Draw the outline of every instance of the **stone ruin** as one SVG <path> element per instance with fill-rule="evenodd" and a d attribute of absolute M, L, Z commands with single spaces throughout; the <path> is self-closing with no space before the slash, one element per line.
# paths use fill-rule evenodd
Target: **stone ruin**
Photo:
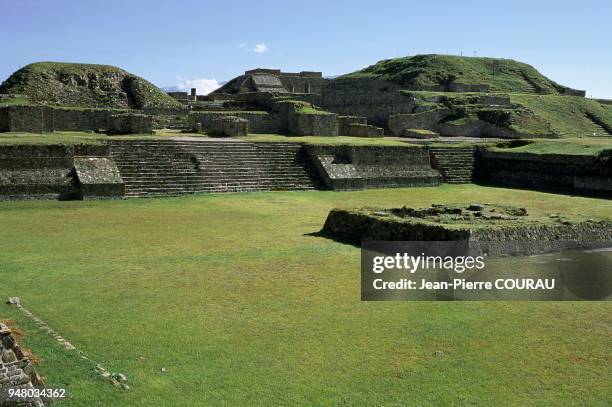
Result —
<path fill-rule="evenodd" d="M 516 254 L 532 254 L 567 249 L 612 247 L 612 220 L 607 219 L 578 221 L 568 219 L 558 214 L 553 214 L 546 218 L 532 218 L 525 209 L 505 205 L 485 204 L 453 205 L 434 205 L 428 208 L 383 208 L 333 209 L 329 214 L 323 228 L 324 231 L 333 235 L 359 242 L 363 240 L 388 241 L 460 241 L 467 242 L 470 248 L 477 252 L 493 255 Z"/>
<path fill-rule="evenodd" d="M 0 406 L 44 406 L 43 398 L 35 397 L 11 397 L 9 393 L 9 389 L 17 389 L 21 390 L 34 389 L 45 389 L 45 383 L 34 367 L 31 360 L 16 341 L 10 328 L 5 324 L 0 321 Z"/>
<path fill-rule="evenodd" d="M 249 125 L 249 121 L 246 119 L 234 116 L 222 116 L 213 120 L 209 130 L 209 134 L 215 136 L 238 137 L 245 137 L 248 135 Z"/>
<path fill-rule="evenodd" d="M 153 134 L 153 126 L 152 117 L 149 115 L 129 113 L 125 113 L 121 114 L 108 115 L 107 134 Z"/>

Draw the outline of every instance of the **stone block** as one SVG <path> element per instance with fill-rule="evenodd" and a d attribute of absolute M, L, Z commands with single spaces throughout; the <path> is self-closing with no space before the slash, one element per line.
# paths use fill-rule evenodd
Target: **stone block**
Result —
<path fill-rule="evenodd" d="M 338 126 L 337 115 L 326 112 L 316 113 L 312 112 L 306 113 L 294 112 L 296 113 L 290 113 L 288 119 L 288 131 L 290 135 L 305 136 L 338 136 Z"/>
<path fill-rule="evenodd" d="M 125 193 L 125 187 L 117 166 L 111 158 L 103 157 L 74 157 L 75 176 L 80 197 L 84 199 L 117 198 L 123 197 Z"/>
<path fill-rule="evenodd" d="M 399 187 L 427 186 L 440 185 L 440 173 L 431 167 L 428 151 L 424 148 L 411 146 L 403 147 L 361 146 L 318 146 L 310 145 L 305 147 L 311 161 L 320 175 L 326 187 L 335 190 L 356 190 L 368 188 Z"/>
<path fill-rule="evenodd" d="M 112 114 L 108 116 L 107 129 L 109 134 L 153 134 L 153 122 L 151 116 L 142 114 L 124 113 L 122 114 Z"/>
<path fill-rule="evenodd" d="M 38 133 L 50 132 L 54 131 L 53 108 L 45 106 L 23 105 L 17 105 L 13 106 L 8 106 L 0 108 L 0 131 Z"/>
<path fill-rule="evenodd" d="M 188 126 L 193 132 L 198 130 L 197 124 L 200 123 L 203 131 L 210 131 L 213 126 L 213 122 L 218 118 L 232 116 L 248 120 L 249 124 L 248 133 L 279 134 L 283 133 L 280 117 L 279 113 L 274 113 L 263 111 L 239 111 L 233 112 L 211 111 L 191 112 L 188 115 Z"/>
<path fill-rule="evenodd" d="M 365 124 L 352 123 L 344 126 L 344 134 L 339 134 L 342 135 L 352 137 L 384 137 L 384 132 L 383 128 L 373 126 Z"/>
<path fill-rule="evenodd" d="M 209 130 L 209 134 L 213 135 L 231 137 L 245 137 L 248 135 L 249 127 L 249 120 L 234 116 L 225 116 L 223 117 L 219 117 L 213 120 Z"/>

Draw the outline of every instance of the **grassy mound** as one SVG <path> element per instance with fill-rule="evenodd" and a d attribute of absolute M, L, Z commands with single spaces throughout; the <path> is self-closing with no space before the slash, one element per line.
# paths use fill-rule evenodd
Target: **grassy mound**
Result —
<path fill-rule="evenodd" d="M 490 91 L 523 93 L 562 94 L 567 88 L 547 78 L 530 65 L 512 60 L 480 57 L 465 57 L 434 54 L 430 55 L 420 55 L 384 60 L 366 68 L 340 77 L 341 78 L 369 78 L 386 80 L 397 84 L 407 89 L 420 90 L 432 90 L 440 87 L 444 88 L 452 84 L 481 85 L 488 85 Z"/>
<path fill-rule="evenodd" d="M 179 108 L 181 105 L 154 85 L 144 79 L 119 68 L 107 65 L 101 65 L 72 63 L 40 62 L 27 65 L 14 73 L 0 85 L 0 93 L 27 95 L 32 102 L 58 105 L 82 107 L 103 107 L 140 109 L 153 108 Z"/>
<path fill-rule="evenodd" d="M 599 103 L 595 100 L 568 96 L 538 95 L 529 95 L 509 94 L 510 100 L 514 103 L 527 108 L 549 124 L 555 133 L 562 137 L 597 137 L 601 136 L 609 137 L 612 132 L 612 106 Z"/>
<path fill-rule="evenodd" d="M 450 109 L 453 113 L 443 120 L 446 124 L 459 125 L 478 120 L 511 130 L 523 137 L 561 138 L 574 137 L 604 137 L 612 140 L 612 106 L 603 104 L 595 100 L 574 96 L 522 94 L 512 93 L 494 93 L 436 92 L 403 90 L 402 93 L 413 99 L 416 105 L 415 113 L 440 109 Z"/>

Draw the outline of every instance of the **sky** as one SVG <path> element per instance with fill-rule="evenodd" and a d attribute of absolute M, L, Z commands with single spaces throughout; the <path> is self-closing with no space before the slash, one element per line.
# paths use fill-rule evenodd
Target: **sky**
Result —
<path fill-rule="evenodd" d="M 25 64 L 38 61 L 84 62 L 114 65 L 141 76 L 161 87 L 198 88 L 198 93 L 207 93 L 223 82 L 254 68 L 279 68 L 285 71 L 315 70 L 330 76 L 351 72 L 391 57 L 430 53 L 509 58 L 529 63 L 553 80 L 570 87 L 587 90 L 587 96 L 612 99 L 612 1 L 546 1 L 469 1 L 359 1 L 290 1 L 243 1 L 69 0 L 0 0 L 0 81 Z"/>

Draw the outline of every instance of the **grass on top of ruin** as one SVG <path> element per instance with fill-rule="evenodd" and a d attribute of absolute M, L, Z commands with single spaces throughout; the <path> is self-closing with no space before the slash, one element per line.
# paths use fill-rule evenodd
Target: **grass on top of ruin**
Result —
<path fill-rule="evenodd" d="M 491 147 L 492 150 L 497 151 L 538 154 L 544 155 L 551 154 L 578 155 L 590 155 L 597 156 L 604 152 L 612 152 L 612 136 L 605 138 L 598 138 L 594 137 L 588 138 L 546 139 L 539 139 L 521 140 L 527 144 L 511 147 L 506 143 L 502 143 L 497 147 Z"/>
<path fill-rule="evenodd" d="M 606 150 L 612 150 L 612 137 L 589 137 L 585 138 L 547 139 L 525 139 L 526 144 L 515 147 L 509 147 L 505 146 L 495 147 L 493 143 L 484 139 L 477 141 L 469 141 L 453 143 L 441 142 L 434 139 L 429 145 L 436 147 L 462 148 L 479 145 L 499 151 L 520 152 L 539 154 L 597 155 Z M 179 130 L 169 129 L 155 130 L 155 135 L 142 134 L 124 135 L 116 135 L 110 136 L 102 133 L 86 132 L 57 132 L 40 134 L 26 133 L 0 133 L 0 145 L 47 144 L 62 144 L 66 145 L 79 144 L 99 144 L 104 141 L 121 140 L 166 140 L 174 138 L 193 139 L 208 139 L 207 134 L 185 133 Z M 247 137 L 235 139 L 257 142 L 296 142 L 310 144 L 331 145 L 366 146 L 421 146 L 425 144 L 412 144 L 408 141 L 403 141 L 396 138 L 375 138 L 339 136 L 335 137 L 313 136 L 292 136 L 269 134 L 251 134 Z M 507 141 L 502 143 L 507 145 Z"/>
<path fill-rule="evenodd" d="M 21 144 L 63 144 L 67 145 L 78 144 L 98 144 L 103 141 L 122 140 L 165 140 L 173 138 L 191 138 L 208 139 L 208 135 L 180 131 L 171 129 L 156 130 L 154 135 L 143 134 L 115 135 L 110 136 L 103 133 L 85 132 L 57 132 L 40 134 L 11 132 L 7 133 L 0 133 L 0 145 Z M 339 136 L 335 137 L 313 136 L 305 136 L 301 137 L 267 134 L 252 134 L 245 138 L 236 138 L 243 140 L 261 142 L 297 142 L 314 144 L 337 145 L 372 145 L 395 146 L 407 146 L 405 142 L 380 138 L 349 137 Z"/>
<path fill-rule="evenodd" d="M 0 203 L 0 299 L 19 295 L 24 306 L 94 360 L 111 371 L 126 374 L 131 391 L 118 390 L 92 372 L 92 364 L 83 362 L 75 352 L 67 352 L 14 307 L 0 304 L 0 319 L 12 319 L 24 334 L 19 340 L 42 360 L 38 368 L 51 388 L 67 388 L 68 400 L 55 402 L 57 406 L 328 405 L 526 405 L 537 399 L 541 405 L 561 405 L 578 400 L 580 405 L 607 405 L 612 396 L 610 346 L 611 302 L 360 302 L 360 249 L 319 235 L 329 210 L 335 207 L 424 207 L 436 203 L 463 202 L 495 202 L 527 208 L 535 217 L 559 212 L 574 216 L 612 216 L 611 200 L 471 185 L 446 185 L 426 188 L 386 189 L 344 192 L 320 191 L 243 193 L 116 201 L 37 201 Z"/>

